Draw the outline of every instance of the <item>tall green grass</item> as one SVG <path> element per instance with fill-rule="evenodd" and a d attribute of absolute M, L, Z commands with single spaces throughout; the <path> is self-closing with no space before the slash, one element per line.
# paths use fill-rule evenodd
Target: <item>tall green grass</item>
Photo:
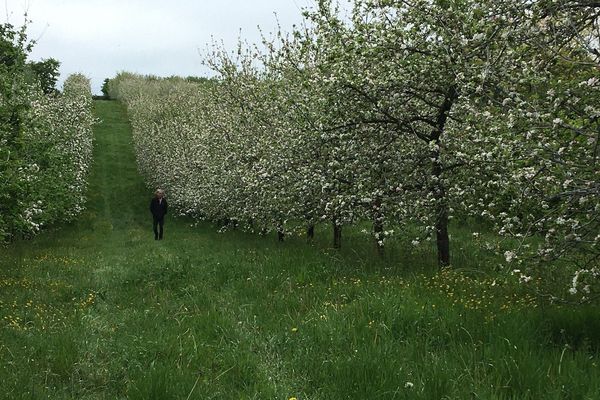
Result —
<path fill-rule="evenodd" d="M 89 208 L 80 221 L 1 250 L 0 266 L 0 399 L 345 399 L 600 399 L 599 358 L 600 330 L 597 307 L 573 308 L 545 305 L 502 273 L 480 267 L 495 261 L 478 249 L 467 228 L 455 227 L 455 270 L 437 271 L 435 253 L 428 246 L 414 247 L 395 241 L 380 260 L 359 231 L 347 231 L 342 251 L 330 250 L 328 232 L 323 227 L 312 246 L 297 236 L 278 244 L 275 237 L 254 236 L 234 231 L 218 233 L 215 227 L 169 216 L 163 242 L 154 242 L 147 210 L 148 194 L 136 172 L 126 114 L 117 102 L 96 102 L 96 112 L 102 123 L 96 129 L 96 147 Z"/>

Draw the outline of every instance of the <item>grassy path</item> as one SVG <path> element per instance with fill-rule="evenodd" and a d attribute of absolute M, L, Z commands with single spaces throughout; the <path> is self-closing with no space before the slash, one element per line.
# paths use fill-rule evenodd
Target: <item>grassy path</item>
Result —
<path fill-rule="evenodd" d="M 4 323 L 0 348 L 0 398 L 149 399 L 272 397 L 278 392 L 287 391 L 280 381 L 274 386 L 268 349 L 259 356 L 253 348 L 256 344 L 245 327 L 256 323 L 255 316 L 249 315 L 251 305 L 243 294 L 253 273 L 247 268 L 256 266 L 256 259 L 269 260 L 271 251 L 243 235 L 238 243 L 227 241 L 210 226 L 206 232 L 190 226 L 190 220 L 168 218 L 163 242 L 154 242 L 148 208 L 150 194 L 136 170 L 129 126 L 124 108 L 116 102 L 96 102 L 96 113 L 102 122 L 96 127 L 95 162 L 90 180 L 88 209 L 75 224 L 56 230 L 48 230 L 33 241 L 12 244 L 2 261 L 1 302 Z M 276 257 L 285 257 L 286 249 L 278 249 Z M 286 375 L 280 371 L 272 371 L 281 378 Z"/>
<path fill-rule="evenodd" d="M 221 398 L 226 393 L 235 393 L 244 380 L 260 386 L 260 380 L 252 374 L 247 378 L 230 380 L 222 373 L 235 365 L 234 354 L 213 354 L 239 345 L 236 335 L 237 328 L 218 307 L 224 300 L 216 296 L 211 298 L 205 280 L 195 281 L 191 272 L 210 259 L 220 258 L 218 252 L 219 244 L 191 228 L 186 221 L 170 219 L 166 227 L 166 240 L 158 243 L 153 240 L 147 207 L 150 196 L 136 170 L 129 125 L 123 107 L 114 102 L 96 102 L 96 112 L 102 122 L 96 127 L 95 163 L 90 181 L 90 198 L 87 211 L 78 222 L 59 231 L 48 231 L 33 241 L 11 245 L 2 266 L 6 273 L 0 285 L 5 298 L 12 294 L 13 304 L 2 303 L 6 325 L 2 331 L 0 384 L 0 398 L 84 398 L 97 399 L 131 398 L 148 399 L 186 398 L 196 385 L 191 398 Z M 222 389 L 212 384 L 208 392 L 205 384 L 216 378 L 231 388 Z M 243 378 L 246 372 L 229 370 L 229 376 Z"/>
<path fill-rule="evenodd" d="M 12 244 L 0 257 L 0 399 L 334 399 L 540 399 L 600 399 L 598 357 L 600 326 L 594 310 L 574 314 L 568 310 L 538 311 L 529 297 L 499 287 L 449 272 L 433 279 L 408 273 L 397 266 L 397 259 L 410 268 L 422 256 L 404 252 L 392 261 L 375 262 L 347 241 L 347 253 L 328 253 L 321 248 L 308 246 L 299 239 L 277 244 L 274 240 L 231 232 L 218 235 L 212 226 L 192 226 L 187 219 L 167 218 L 164 242 L 154 242 L 147 207 L 150 195 L 136 169 L 126 111 L 116 102 L 96 102 L 96 114 L 102 121 L 96 128 L 95 164 L 91 175 L 89 208 L 75 224 L 45 232 L 33 241 Z"/>

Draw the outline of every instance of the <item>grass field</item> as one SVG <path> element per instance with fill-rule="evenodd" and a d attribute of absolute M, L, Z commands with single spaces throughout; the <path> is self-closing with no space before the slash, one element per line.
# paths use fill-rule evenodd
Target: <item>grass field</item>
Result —
<path fill-rule="evenodd" d="M 92 176 L 88 209 L 76 224 L 48 230 L 34 240 L 3 247 L 0 262 L 0 399 L 545 399 L 600 399 L 600 320 L 597 308 L 546 307 L 526 292 L 490 273 L 468 274 L 461 268 L 436 273 L 432 267 L 434 255 L 426 250 L 395 249 L 383 259 L 377 259 L 363 237 L 348 235 L 341 253 L 328 249 L 324 232 L 313 246 L 296 237 L 279 244 L 275 239 L 236 232 L 218 233 L 215 227 L 168 216 L 164 241 L 154 242 L 147 206 L 151 195 L 137 174 L 125 109 L 116 102 L 97 101 L 95 110 L 102 123 L 96 127 L 95 163 Z M 455 267 L 477 267 L 473 250 L 457 241 Z"/>

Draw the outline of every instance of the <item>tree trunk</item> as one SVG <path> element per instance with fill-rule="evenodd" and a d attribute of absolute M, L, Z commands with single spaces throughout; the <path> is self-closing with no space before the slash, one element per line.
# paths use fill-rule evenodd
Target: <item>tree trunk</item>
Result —
<path fill-rule="evenodd" d="M 283 223 L 284 222 L 280 221 L 277 226 L 277 230 L 278 240 L 280 242 L 284 242 L 285 236 L 285 232 L 284 228 Z"/>
<path fill-rule="evenodd" d="M 433 152 L 433 159 L 432 174 L 435 179 L 435 184 L 433 185 L 434 197 L 436 200 L 436 206 L 435 225 L 438 260 L 438 265 L 441 267 L 445 267 L 450 265 L 450 246 L 448 228 L 449 221 L 448 212 L 449 214 L 446 192 L 443 181 L 442 173 L 443 171 L 440 159 L 440 152 L 438 150 Z"/>
<path fill-rule="evenodd" d="M 308 242 L 312 241 L 314 238 L 314 233 L 315 225 L 312 213 L 309 211 L 305 211 L 304 215 L 306 226 L 306 237 Z M 306 204 L 304 209 L 308 210 L 308 206 Z"/>
<path fill-rule="evenodd" d="M 222 228 L 228 228 L 231 221 L 230 218 L 226 217 L 219 219 L 219 224 L 220 224 Z"/>
<path fill-rule="evenodd" d="M 314 231 L 315 227 L 314 224 L 309 224 L 307 227 L 307 239 L 309 242 L 313 240 L 314 238 Z"/>
<path fill-rule="evenodd" d="M 432 153 L 432 175 L 434 178 L 433 190 L 436 201 L 436 217 L 435 224 L 438 259 L 438 266 L 443 267 L 450 265 L 450 243 L 448 230 L 449 218 L 449 209 L 447 195 L 443 180 L 443 168 L 441 158 L 441 140 L 450 111 L 457 96 L 456 88 L 451 86 L 448 91 L 442 104 L 439 110 L 436 123 L 437 127 L 431 134 L 431 140 L 435 142 L 436 146 Z"/>
<path fill-rule="evenodd" d="M 378 254 L 382 256 L 384 252 L 384 246 L 382 242 L 384 238 L 384 217 L 381 211 L 381 207 L 382 203 L 380 198 L 376 198 L 373 204 L 373 226 L 374 242 L 375 248 Z"/>
<path fill-rule="evenodd" d="M 441 267 L 450 266 L 450 243 L 448 229 L 449 220 L 448 215 L 448 207 L 445 196 L 445 192 L 443 187 L 439 187 L 438 190 L 442 192 L 442 193 L 438 199 L 437 212 L 435 227 L 436 231 L 436 237 L 438 257 L 438 265 Z"/>
<path fill-rule="evenodd" d="M 333 225 L 333 247 L 336 249 L 340 249 L 341 247 L 342 230 L 342 226 L 337 224 L 337 221 L 334 220 Z"/>

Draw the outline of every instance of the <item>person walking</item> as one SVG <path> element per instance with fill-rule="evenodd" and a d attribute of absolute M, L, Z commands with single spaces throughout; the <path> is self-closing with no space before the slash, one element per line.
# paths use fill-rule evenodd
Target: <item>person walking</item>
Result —
<path fill-rule="evenodd" d="M 164 218 L 167 213 L 168 209 L 168 204 L 165 198 L 165 192 L 161 189 L 157 189 L 153 198 L 150 203 L 150 210 L 153 216 L 153 229 L 155 237 L 155 240 L 162 240 L 163 236 Z"/>

